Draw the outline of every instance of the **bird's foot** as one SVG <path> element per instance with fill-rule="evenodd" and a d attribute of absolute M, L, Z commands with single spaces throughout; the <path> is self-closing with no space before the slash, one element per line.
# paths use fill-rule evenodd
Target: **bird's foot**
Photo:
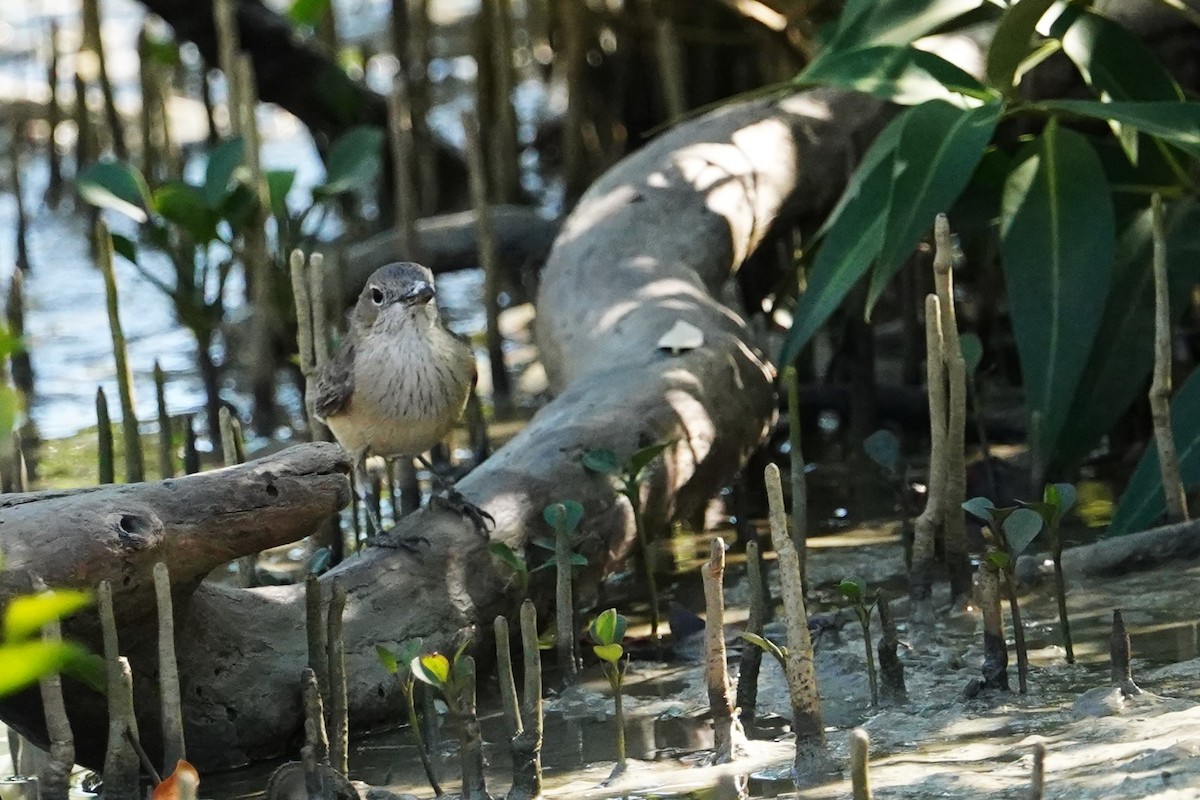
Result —
<path fill-rule="evenodd" d="M 368 546 L 379 547 L 389 549 L 402 549 L 414 554 L 418 553 L 422 546 L 429 547 L 430 543 L 428 539 L 420 535 L 400 536 L 390 531 L 386 533 L 380 533 L 367 539 Z"/>
<path fill-rule="evenodd" d="M 432 501 L 445 508 L 461 515 L 471 521 L 478 533 L 486 539 L 489 535 L 489 531 L 495 527 L 495 519 L 486 511 L 466 499 L 460 492 L 453 488 L 447 488 L 444 492 L 433 496 Z"/>

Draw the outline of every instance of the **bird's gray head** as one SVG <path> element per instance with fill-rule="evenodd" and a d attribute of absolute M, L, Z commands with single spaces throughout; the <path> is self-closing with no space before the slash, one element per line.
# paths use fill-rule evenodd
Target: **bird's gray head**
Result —
<path fill-rule="evenodd" d="M 438 313 L 435 298 L 434 279 L 431 270 L 421 265 L 410 262 L 400 262 L 378 268 L 368 279 L 358 299 L 354 313 L 354 320 L 360 330 L 364 332 L 384 324 L 389 328 L 413 324 L 424 325 L 437 321 Z"/>

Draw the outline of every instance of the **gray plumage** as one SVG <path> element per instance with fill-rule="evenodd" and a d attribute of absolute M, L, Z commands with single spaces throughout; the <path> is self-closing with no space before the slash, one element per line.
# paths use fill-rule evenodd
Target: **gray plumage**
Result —
<path fill-rule="evenodd" d="M 395 263 L 376 270 L 367 282 L 350 317 L 350 328 L 337 354 L 316 375 L 313 403 L 315 414 L 326 423 L 340 444 L 360 461 L 369 452 L 385 457 L 419 455 L 443 440 L 462 416 L 475 375 L 475 360 L 470 344 L 451 332 L 440 319 L 434 296 L 434 278 L 426 267 L 412 263 Z"/>

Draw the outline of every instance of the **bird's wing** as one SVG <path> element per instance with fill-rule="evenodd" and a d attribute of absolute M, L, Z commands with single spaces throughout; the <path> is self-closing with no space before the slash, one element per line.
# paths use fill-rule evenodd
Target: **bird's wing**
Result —
<path fill-rule="evenodd" d="M 324 419 L 342 412 L 349 407 L 354 388 L 354 342 L 348 337 L 344 341 L 338 354 L 323 365 L 318 372 L 315 378 L 313 409 L 318 418 Z"/>

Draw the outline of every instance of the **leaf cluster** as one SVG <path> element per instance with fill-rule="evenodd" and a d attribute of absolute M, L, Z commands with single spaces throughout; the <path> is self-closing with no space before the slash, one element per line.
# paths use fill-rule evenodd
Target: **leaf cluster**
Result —
<path fill-rule="evenodd" d="M 990 499 L 983 497 L 974 497 L 963 503 L 963 509 L 984 523 L 987 534 L 993 547 L 986 556 L 993 565 L 1000 569 L 1010 570 L 1017 559 L 1044 530 L 1057 542 L 1058 530 L 1064 516 L 1074 505 L 1076 497 L 1075 486 L 1065 483 L 1047 484 L 1041 501 L 1029 502 L 1019 502 L 1016 506 L 997 508 Z"/>

